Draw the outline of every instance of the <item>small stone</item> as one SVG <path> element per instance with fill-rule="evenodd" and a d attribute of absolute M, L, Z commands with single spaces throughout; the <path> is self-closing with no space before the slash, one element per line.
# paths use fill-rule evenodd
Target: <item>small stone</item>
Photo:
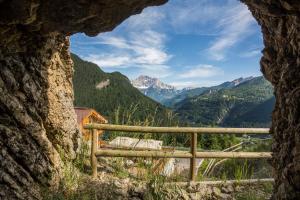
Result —
<path fill-rule="evenodd" d="M 182 198 L 185 200 L 189 200 L 190 199 L 188 194 L 187 191 L 186 191 L 182 189 L 181 192 L 182 190 Z"/>
<path fill-rule="evenodd" d="M 227 200 L 231 200 L 232 198 L 232 196 L 228 194 L 222 193 L 220 193 L 217 197 L 218 199 Z"/>
<path fill-rule="evenodd" d="M 114 173 L 115 171 L 115 169 L 109 166 L 105 166 L 104 168 L 104 172 L 105 171 L 108 173 Z"/>
<path fill-rule="evenodd" d="M 211 195 L 213 192 L 212 188 L 208 187 L 207 187 L 205 191 L 205 195 Z"/>
<path fill-rule="evenodd" d="M 229 193 L 229 191 L 226 187 L 222 187 L 221 190 L 223 193 Z"/>
<path fill-rule="evenodd" d="M 190 193 L 190 195 L 189 195 L 191 200 L 199 200 L 200 197 L 198 195 L 200 194 L 196 193 Z"/>
<path fill-rule="evenodd" d="M 233 193 L 234 191 L 234 187 L 232 185 L 228 185 L 227 187 L 228 193 Z"/>
<path fill-rule="evenodd" d="M 126 163 L 126 167 L 130 167 L 134 165 L 134 162 L 131 160 L 126 160 L 125 165 Z"/>
<path fill-rule="evenodd" d="M 214 195 L 219 196 L 221 194 L 221 190 L 217 187 L 213 187 L 212 191 Z"/>
<path fill-rule="evenodd" d="M 136 194 L 143 194 L 145 190 L 145 187 L 141 186 L 136 186 L 138 187 L 134 187 L 133 192 Z"/>
<path fill-rule="evenodd" d="M 236 186 L 235 189 L 235 191 L 240 192 L 238 191 L 242 191 L 244 187 L 240 186 Z"/>
<path fill-rule="evenodd" d="M 123 186 L 123 184 L 122 184 L 118 181 L 117 180 L 115 181 L 114 182 L 115 187 L 120 188 L 124 187 Z"/>
<path fill-rule="evenodd" d="M 131 200 L 141 200 L 141 198 L 139 197 L 133 196 L 135 197 L 130 197 Z"/>
<path fill-rule="evenodd" d="M 129 185 L 130 183 L 130 179 L 128 178 L 124 178 L 126 179 L 122 179 L 122 184 Z"/>
<path fill-rule="evenodd" d="M 221 189 L 222 192 L 225 193 L 229 194 L 234 192 L 234 189 L 232 185 L 227 185 L 229 186 L 223 186 Z"/>
<path fill-rule="evenodd" d="M 189 185 L 186 190 L 186 191 L 190 193 L 195 192 L 195 188 L 191 185 Z"/>

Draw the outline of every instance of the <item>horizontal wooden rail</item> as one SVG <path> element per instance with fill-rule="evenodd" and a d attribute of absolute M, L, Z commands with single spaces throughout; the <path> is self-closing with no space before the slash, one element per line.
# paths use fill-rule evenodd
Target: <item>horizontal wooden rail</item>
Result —
<path fill-rule="evenodd" d="M 141 151 L 119 150 L 110 150 L 104 149 L 102 150 L 94 152 L 96 156 L 111 157 L 140 157 L 161 158 L 191 158 L 193 157 L 192 153 L 191 153 L 187 151 L 176 151 L 172 152 L 168 151 Z M 196 158 L 269 158 L 271 157 L 271 153 L 269 152 L 197 152 L 196 154 Z"/>
<path fill-rule="evenodd" d="M 271 152 L 197 152 L 196 155 L 197 158 L 247 158 L 251 159 L 258 158 L 271 158 Z"/>
<path fill-rule="evenodd" d="M 95 154 L 98 158 L 98 156 L 109 157 L 141 157 L 160 158 L 192 158 L 192 154 L 190 152 L 184 151 L 176 151 L 172 152 L 168 151 L 139 151 L 121 150 L 102 150 L 95 152 Z"/>
<path fill-rule="evenodd" d="M 157 127 L 135 126 L 120 125 L 104 124 L 97 124 L 91 123 L 93 124 L 87 124 L 83 127 L 86 129 L 95 129 L 113 131 L 133 132 L 152 133 L 184 133 L 188 134 L 195 133 L 221 134 L 269 134 L 269 129 L 267 128 L 217 128 L 203 127 L 199 128 L 193 127 Z"/>

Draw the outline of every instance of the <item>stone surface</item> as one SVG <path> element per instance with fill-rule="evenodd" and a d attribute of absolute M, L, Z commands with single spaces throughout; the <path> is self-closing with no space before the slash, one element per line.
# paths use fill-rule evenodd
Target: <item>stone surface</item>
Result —
<path fill-rule="evenodd" d="M 230 193 L 234 192 L 234 189 L 232 185 L 227 185 L 229 186 L 223 186 L 221 189 L 222 192 L 227 194 Z"/>
<path fill-rule="evenodd" d="M 58 181 L 61 165 L 61 159 L 58 153 L 58 146 L 62 149 L 66 157 L 74 158 L 77 143 L 73 139 L 78 137 L 74 114 L 72 107 L 72 87 L 71 82 L 67 82 L 66 74 L 71 73 L 72 69 L 71 65 L 61 65 L 68 59 L 68 46 L 65 45 L 65 38 L 55 34 L 40 38 L 37 42 L 31 45 L 31 50 L 25 53 L 10 53 L 4 49 L 0 49 L 0 61 L 1 65 L 0 76 L 0 88 L 1 92 L 0 99 L 0 147 L 1 151 L 0 156 L 1 160 L 0 175 L 0 199 L 17 199 L 25 196 L 28 199 L 38 198 L 38 185 L 55 185 Z M 59 91 L 50 86 L 50 78 L 54 84 L 67 85 L 71 88 Z M 56 54 L 48 53 L 49 50 L 56 52 Z M 59 118 L 65 118 L 65 121 L 58 121 Z M 61 69 L 66 70 L 63 72 L 56 69 Z M 49 70 L 53 70 L 51 74 Z"/>
<path fill-rule="evenodd" d="M 69 51 L 69 35 L 79 32 L 92 36 L 98 33 L 111 30 L 129 16 L 141 12 L 144 7 L 162 4 L 166 0 L 134 0 L 130 1 L 124 0 L 55 0 L 51 1 L 33 0 L 0 0 L 0 116 L 0 199 L 40 199 L 39 187 L 56 186 L 61 176 L 62 159 L 74 159 L 79 145 L 80 136 L 77 129 L 75 114 L 73 107 L 73 94 L 72 83 L 73 69 Z"/>

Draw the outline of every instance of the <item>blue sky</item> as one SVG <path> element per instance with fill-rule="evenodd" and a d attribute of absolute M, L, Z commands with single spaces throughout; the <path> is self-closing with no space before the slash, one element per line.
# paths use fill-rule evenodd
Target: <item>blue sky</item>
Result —
<path fill-rule="evenodd" d="M 186 87 L 212 86 L 235 78 L 261 75 L 259 67 L 259 61 L 263 44 L 260 28 L 245 5 L 237 0 L 171 0 L 163 6 L 146 8 L 141 14 L 132 16 L 112 31 L 107 33 L 102 33 L 95 37 L 88 37 L 83 34 L 77 34 L 71 37 L 71 51 L 86 60 L 96 63 L 106 72 L 118 71 L 133 79 L 140 75 L 147 75 L 159 78 L 165 82 L 181 88 Z"/>

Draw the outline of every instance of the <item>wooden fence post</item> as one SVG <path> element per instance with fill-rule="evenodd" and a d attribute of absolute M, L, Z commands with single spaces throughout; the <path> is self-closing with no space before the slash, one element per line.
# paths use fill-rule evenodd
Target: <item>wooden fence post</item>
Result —
<path fill-rule="evenodd" d="M 190 160 L 190 181 L 196 181 L 197 174 L 196 165 L 196 161 L 197 145 L 197 133 L 192 133 L 191 136 L 191 153 L 193 157 Z"/>
<path fill-rule="evenodd" d="M 98 141 L 98 137 L 96 129 L 92 129 L 92 133 L 91 148 L 91 162 L 92 172 L 92 176 L 96 178 L 97 176 L 97 159 L 95 155 L 96 151 L 97 151 Z"/>

